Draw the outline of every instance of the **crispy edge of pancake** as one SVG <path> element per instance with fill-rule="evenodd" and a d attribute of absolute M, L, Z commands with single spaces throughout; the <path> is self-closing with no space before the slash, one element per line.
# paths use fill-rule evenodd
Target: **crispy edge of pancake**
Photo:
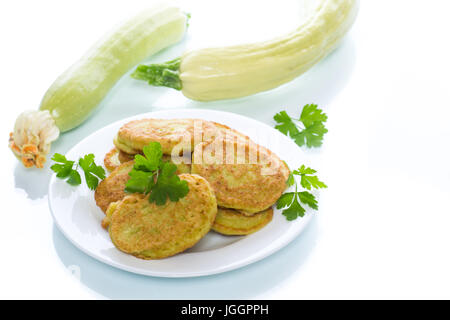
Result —
<path fill-rule="evenodd" d="M 106 212 L 110 203 L 115 202 L 122 199 L 127 195 L 125 192 L 125 185 L 129 178 L 128 174 L 132 169 L 134 163 L 132 160 L 121 165 L 114 170 L 108 177 L 101 181 L 95 191 L 94 197 L 97 205 L 104 212 Z"/>
<path fill-rule="evenodd" d="M 119 139 L 118 135 L 116 135 L 113 140 L 113 142 L 117 149 L 118 149 L 123 152 L 128 154 L 133 155 L 141 153 L 141 151 L 139 150 L 134 149 L 123 142 Z"/>
<path fill-rule="evenodd" d="M 105 213 L 105 216 L 102 221 L 101 224 L 102 227 L 107 230 L 110 224 L 110 220 L 112 215 L 117 208 L 117 207 L 123 199 L 118 201 L 110 203 Z"/>
<path fill-rule="evenodd" d="M 208 180 L 215 191 L 218 205 L 225 208 L 235 209 L 249 216 L 265 210 L 273 205 L 287 188 L 286 182 L 289 176 L 290 171 L 285 162 L 280 159 L 277 155 L 268 149 L 248 140 L 231 140 L 223 139 L 223 150 L 227 150 L 225 143 L 229 142 L 234 144 L 234 150 L 238 150 L 237 143 L 245 143 L 245 150 L 247 155 L 250 151 L 250 148 L 258 148 L 258 159 L 261 151 L 276 164 L 277 172 L 267 176 L 259 174 L 261 181 L 246 184 L 246 188 L 238 187 L 233 188 L 226 180 L 223 176 L 226 168 L 235 170 L 237 176 L 250 171 L 261 170 L 260 165 L 253 165 L 243 169 L 239 168 L 240 164 L 233 164 L 232 166 L 224 164 L 208 164 L 203 163 L 205 155 L 205 149 L 215 141 L 205 142 L 196 146 L 193 155 L 193 162 L 191 170 L 192 174 L 198 174 L 204 177 Z M 203 158 L 199 160 L 200 148 Z M 223 156 L 226 157 L 226 152 L 223 152 Z M 260 195 L 264 190 L 264 196 Z M 257 170 L 252 168 L 256 166 Z"/>
<path fill-rule="evenodd" d="M 262 212 L 257 213 L 251 216 L 247 216 L 240 212 L 233 209 L 218 208 L 216 219 L 212 227 L 212 230 L 223 235 L 236 236 L 248 235 L 256 232 L 260 230 L 266 226 L 272 221 L 273 215 L 273 208 L 270 208 Z"/>
<path fill-rule="evenodd" d="M 104 160 L 104 164 L 107 170 L 110 172 L 114 171 L 115 169 L 125 162 L 127 162 L 134 159 L 130 159 L 126 161 L 122 161 L 120 157 L 120 153 L 122 153 L 115 147 L 112 149 L 105 155 Z"/>
<path fill-rule="evenodd" d="M 135 154 L 129 154 L 122 151 L 116 148 L 116 149 L 118 152 L 118 160 L 122 163 L 128 162 L 129 161 L 133 161 L 135 158 Z"/>
<path fill-rule="evenodd" d="M 197 175 L 185 174 L 181 174 L 180 179 L 188 181 L 190 191 L 186 197 L 177 202 L 170 202 L 170 200 L 162 207 L 148 201 L 148 196 L 144 196 L 139 194 L 134 194 L 126 197 L 121 201 L 111 204 L 107 212 L 107 216 L 102 223 L 103 226 L 108 228 L 111 239 L 113 243 L 119 250 L 145 260 L 154 260 L 166 258 L 182 252 L 192 247 L 206 235 L 211 229 L 216 217 L 217 211 L 217 203 L 212 189 L 207 181 L 203 178 Z M 197 234 L 193 234 L 193 231 L 183 230 L 179 232 L 173 228 L 177 225 L 158 224 L 158 222 L 166 222 L 164 214 L 174 214 L 178 213 L 182 210 L 187 211 L 191 214 L 191 219 L 197 219 L 202 215 L 207 215 L 205 220 L 202 216 L 201 224 L 196 231 Z M 130 221 L 141 222 L 144 210 L 148 216 L 148 209 L 153 209 L 156 219 L 153 223 L 157 226 L 147 225 L 128 225 Z M 151 230 L 152 232 L 145 233 L 136 239 L 127 242 L 122 239 L 118 239 L 124 231 L 132 235 L 141 232 L 142 228 Z M 161 234 L 160 227 L 170 228 L 170 234 L 162 233 L 167 239 L 159 239 L 155 239 L 155 234 Z M 153 248 L 151 246 L 156 240 L 160 243 L 159 247 Z M 122 231 L 122 228 L 124 224 L 133 230 Z M 197 210 L 197 217 L 192 217 L 192 212 Z M 180 234 L 179 238 L 174 237 L 173 233 Z M 187 239 L 185 235 L 193 237 Z M 136 242 L 137 246 L 134 246 L 132 242 Z M 179 226 L 183 226 L 182 222 Z M 149 246 L 144 249 L 147 244 Z M 156 228 L 155 232 L 152 231 Z"/>

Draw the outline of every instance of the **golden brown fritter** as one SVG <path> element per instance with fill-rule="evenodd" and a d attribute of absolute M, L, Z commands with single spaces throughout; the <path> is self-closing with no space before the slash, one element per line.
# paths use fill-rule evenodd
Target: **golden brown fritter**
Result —
<path fill-rule="evenodd" d="M 197 175 L 183 174 L 179 177 L 188 182 L 189 192 L 185 197 L 176 202 L 167 201 L 165 205 L 159 206 L 148 201 L 148 196 L 136 194 L 125 197 L 122 201 L 112 204 L 103 225 L 109 227 L 109 233 L 112 241 L 117 248 L 122 251 L 143 259 L 160 259 L 175 255 L 193 246 L 210 231 L 215 219 L 217 211 L 217 205 L 213 190 L 205 179 Z"/>
<path fill-rule="evenodd" d="M 206 142 L 196 146 L 193 155 L 192 173 L 198 174 L 208 180 L 215 192 L 219 206 L 238 210 L 250 215 L 267 209 L 274 204 L 286 189 L 286 184 L 289 174 L 289 170 L 284 162 L 277 156 L 269 150 L 250 141 L 238 140 L 234 141 L 217 139 L 211 142 Z"/>
<path fill-rule="evenodd" d="M 134 161 L 130 161 L 121 165 L 112 172 L 107 178 L 100 182 L 95 192 L 95 199 L 97 204 L 104 213 L 107 209 L 110 203 L 118 201 L 124 198 L 127 194 L 124 189 L 126 184 L 129 179 L 129 175 L 128 174 L 132 169 L 134 165 Z"/>
<path fill-rule="evenodd" d="M 177 154 L 182 154 L 191 151 L 195 144 L 214 138 L 220 131 L 214 124 L 208 121 L 195 119 L 143 119 L 130 122 L 121 127 L 113 142 L 117 148 L 129 154 L 135 154 L 140 152 L 143 148 L 151 142 L 159 142 L 162 147 L 163 154 L 170 155 L 175 148 Z"/>
<path fill-rule="evenodd" d="M 270 223 L 273 217 L 273 210 L 274 209 L 270 208 L 262 212 L 257 213 L 252 216 L 245 215 L 240 212 L 233 209 L 218 208 L 216 219 L 213 225 L 212 230 L 225 235 L 248 235 L 257 232 Z"/>

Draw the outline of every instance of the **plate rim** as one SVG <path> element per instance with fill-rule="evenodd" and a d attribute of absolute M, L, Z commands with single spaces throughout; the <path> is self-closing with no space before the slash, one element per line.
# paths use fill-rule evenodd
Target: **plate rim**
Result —
<path fill-rule="evenodd" d="M 217 268 L 208 272 L 195 271 L 182 273 L 178 272 L 163 272 L 151 270 L 145 270 L 125 264 L 118 263 L 112 260 L 108 260 L 103 257 L 92 252 L 82 246 L 66 232 L 65 228 L 61 226 L 57 218 L 51 201 L 53 192 L 51 187 L 56 181 L 56 173 L 53 173 L 50 179 L 48 187 L 48 204 L 54 222 L 59 230 L 64 236 L 71 243 L 78 249 L 92 258 L 112 267 L 132 273 L 145 276 L 165 278 L 193 278 L 214 275 L 242 268 L 262 260 L 284 248 L 300 235 L 309 224 L 312 218 L 312 214 L 308 213 L 297 223 L 293 227 L 295 228 L 282 238 L 278 244 L 267 250 L 262 251 L 261 254 L 221 268 Z M 82 144 L 93 135 L 99 132 L 127 121 L 131 121 L 138 117 L 146 117 L 160 113 L 172 113 L 176 116 L 176 111 L 181 111 L 189 113 L 199 111 L 217 115 L 224 114 L 240 118 L 246 121 L 256 122 L 273 130 L 274 128 L 263 122 L 238 114 L 232 112 L 208 109 L 182 108 L 172 108 L 165 110 L 157 110 L 134 115 L 111 123 L 89 134 L 69 149 L 66 154 L 72 152 L 77 146 Z M 290 139 L 283 134 L 283 138 Z M 289 223 L 295 223 L 294 221 Z M 199 117 L 194 118 L 199 119 Z"/>

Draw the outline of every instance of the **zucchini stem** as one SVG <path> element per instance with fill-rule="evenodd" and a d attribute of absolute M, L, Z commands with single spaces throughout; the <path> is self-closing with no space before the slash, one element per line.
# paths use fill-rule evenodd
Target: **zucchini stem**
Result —
<path fill-rule="evenodd" d="M 136 69 L 131 75 L 134 79 L 146 81 L 153 86 L 163 86 L 172 88 L 178 90 L 182 90 L 182 85 L 181 80 L 179 76 L 179 70 L 181 61 L 181 57 L 161 64 L 139 65 Z"/>

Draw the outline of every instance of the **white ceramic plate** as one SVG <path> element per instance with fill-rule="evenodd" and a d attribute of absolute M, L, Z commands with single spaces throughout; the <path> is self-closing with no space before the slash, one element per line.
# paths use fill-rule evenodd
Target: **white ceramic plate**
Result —
<path fill-rule="evenodd" d="M 107 232 L 100 225 L 105 214 L 96 206 L 93 192 L 86 187 L 85 183 L 77 187 L 72 187 L 54 175 L 49 184 L 49 203 L 55 222 L 64 235 L 77 247 L 90 256 L 112 266 L 131 272 L 145 275 L 163 277 L 191 277 L 215 274 L 239 268 L 262 259 L 282 248 L 300 234 L 310 220 L 310 214 L 289 223 L 279 210 L 275 210 L 273 220 L 268 226 L 256 233 L 245 237 L 228 237 L 211 232 L 196 245 L 188 251 L 166 259 L 150 261 L 142 260 L 123 253 L 114 247 Z M 77 159 L 86 154 L 95 153 L 97 165 L 102 163 L 105 155 L 113 146 L 112 139 L 123 124 L 135 119 L 150 118 L 192 118 L 210 120 L 225 124 L 246 134 L 253 140 L 277 153 L 292 168 L 298 168 L 304 161 L 304 155 L 301 149 L 289 138 L 265 124 L 237 114 L 201 109 L 183 109 L 153 112 L 136 116 L 111 124 L 86 138 L 70 150 L 66 155 L 68 159 Z"/>

